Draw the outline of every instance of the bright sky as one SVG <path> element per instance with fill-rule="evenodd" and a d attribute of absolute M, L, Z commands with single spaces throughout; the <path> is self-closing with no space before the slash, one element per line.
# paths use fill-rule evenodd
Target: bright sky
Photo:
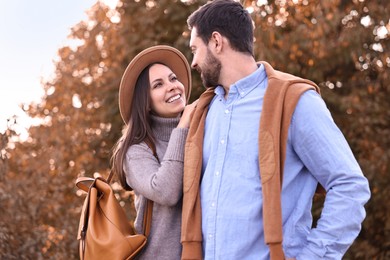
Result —
<path fill-rule="evenodd" d="M 98 0 L 67 0 L 63 1 L 45 0 L 0 0 L 0 132 L 4 132 L 8 118 L 15 114 L 21 117 L 20 123 L 27 127 L 28 121 L 22 110 L 19 108 L 21 103 L 39 102 L 43 94 L 43 89 L 40 83 L 42 78 L 48 78 L 53 74 L 54 70 L 53 60 L 56 58 L 58 49 L 67 43 L 67 37 L 70 33 L 70 28 L 83 20 L 87 20 L 86 10 L 90 8 Z M 115 7 L 117 0 L 103 0 L 108 6 Z"/>

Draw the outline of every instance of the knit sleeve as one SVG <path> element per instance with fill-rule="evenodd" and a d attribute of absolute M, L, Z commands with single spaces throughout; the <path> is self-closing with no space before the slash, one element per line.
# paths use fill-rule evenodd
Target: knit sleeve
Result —
<path fill-rule="evenodd" d="M 181 162 L 182 165 L 184 161 L 184 147 L 188 132 L 188 128 L 175 128 L 172 132 L 170 140 L 168 144 L 167 150 L 166 150 L 163 161 L 174 161 Z"/>
<path fill-rule="evenodd" d="M 127 183 L 139 194 L 159 204 L 169 206 L 176 205 L 182 196 L 183 170 L 184 147 L 188 129 L 180 129 L 178 128 L 173 130 L 171 137 L 166 148 L 165 153 L 161 153 L 158 149 L 165 149 L 157 145 L 157 150 L 159 155 L 164 154 L 160 159 L 161 165 L 155 157 L 150 148 L 144 143 L 133 145 L 129 148 L 126 155 L 126 159 L 124 163 L 124 170 L 126 174 Z"/>

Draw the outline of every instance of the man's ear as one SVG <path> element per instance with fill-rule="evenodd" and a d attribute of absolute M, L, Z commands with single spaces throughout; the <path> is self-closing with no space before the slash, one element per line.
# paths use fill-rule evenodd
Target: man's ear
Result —
<path fill-rule="evenodd" d="M 214 49 L 216 53 L 220 53 L 222 51 L 223 47 L 223 37 L 219 32 L 215 31 L 212 34 L 209 43 L 212 45 L 209 47 L 214 48 Z"/>

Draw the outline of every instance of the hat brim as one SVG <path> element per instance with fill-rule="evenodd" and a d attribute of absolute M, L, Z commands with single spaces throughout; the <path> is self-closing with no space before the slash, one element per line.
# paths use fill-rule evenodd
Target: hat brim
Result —
<path fill-rule="evenodd" d="M 142 71 L 151 63 L 162 63 L 169 67 L 173 71 L 180 82 L 184 85 L 186 97 L 188 102 L 190 96 L 192 84 L 191 81 L 191 70 L 188 62 L 185 56 L 178 50 L 170 46 L 162 45 L 157 45 L 144 50 L 134 57 L 127 67 L 122 77 L 119 90 L 119 107 L 121 116 L 125 123 L 128 124 L 130 117 L 135 85 L 138 78 Z"/>

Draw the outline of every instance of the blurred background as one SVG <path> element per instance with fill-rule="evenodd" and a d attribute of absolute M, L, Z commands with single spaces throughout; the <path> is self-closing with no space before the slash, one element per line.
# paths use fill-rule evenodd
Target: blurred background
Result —
<path fill-rule="evenodd" d="M 0 80 L 1 87 L 0 112 L 0 259 L 78 259 L 77 229 L 84 196 L 75 188 L 74 181 L 79 176 L 107 176 L 112 146 L 121 134 L 123 125 L 118 110 L 118 89 L 121 77 L 127 65 L 138 52 L 155 44 L 168 44 L 181 50 L 190 62 L 189 35 L 186 20 L 189 14 L 207 1 L 161 0 L 70 1 L 75 5 L 54 9 L 44 9 L 47 16 L 35 15 L 41 1 L 14 1 L 15 5 L 7 8 L 7 1 L 0 0 L 0 29 L 8 29 L 0 35 L 1 63 L 13 64 L 15 56 L 5 54 L 22 42 L 29 48 L 22 55 L 26 60 L 16 61 L 20 69 L 19 73 L 8 71 L 8 65 L 1 65 Z M 251 14 L 255 23 L 255 59 L 268 61 L 277 69 L 310 79 L 320 86 L 322 94 L 336 122 L 344 134 L 370 183 L 372 198 L 366 205 L 367 215 L 360 234 L 343 259 L 390 259 L 390 27 L 390 0 L 331 0 L 325 1 L 303 0 L 248 0 L 241 2 Z M 17 36 L 12 26 L 20 25 L 27 13 L 33 21 L 40 20 L 35 33 L 26 29 L 19 41 L 14 41 Z M 26 77 L 28 70 L 37 70 L 30 80 L 24 80 L 18 93 L 32 92 L 25 97 L 16 93 L 15 103 L 6 95 L 19 86 L 7 83 L 6 78 L 11 75 L 15 82 Z M 134 214 L 131 192 L 126 192 L 115 182 L 114 187 L 131 220 Z M 73 19 L 67 27 L 60 27 L 46 34 L 38 34 L 43 27 L 65 14 Z M 40 54 L 32 46 L 54 42 L 56 46 L 43 67 L 38 62 L 47 52 Z M 196 99 L 203 90 L 198 74 L 193 72 L 194 87 L 190 100 Z M 313 214 L 319 218 L 322 200 L 314 200 Z"/>

